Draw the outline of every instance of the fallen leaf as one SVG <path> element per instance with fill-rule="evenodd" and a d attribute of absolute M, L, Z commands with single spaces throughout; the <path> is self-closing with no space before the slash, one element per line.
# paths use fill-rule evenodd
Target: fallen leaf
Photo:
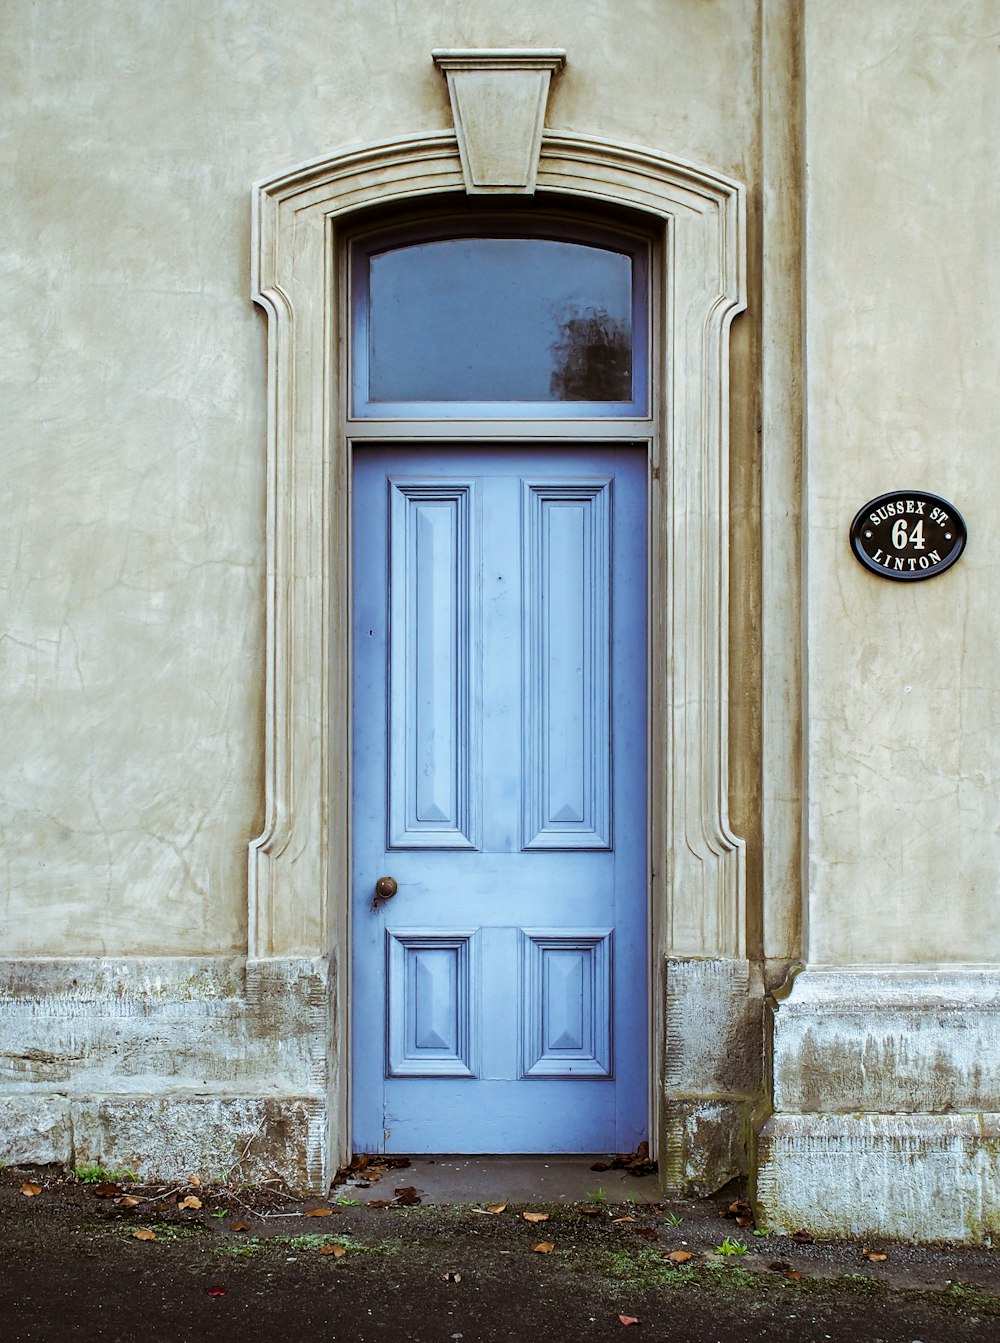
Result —
<path fill-rule="evenodd" d="M 213 1284 L 206 1288 L 206 1293 L 211 1297 L 220 1297 L 226 1295 L 227 1289 L 224 1285 L 218 1284 Z"/>
<path fill-rule="evenodd" d="M 814 1244 L 814 1239 L 810 1233 L 803 1229 L 801 1229 L 792 1234 L 791 1239 L 796 1242 L 802 1244 Z"/>
<path fill-rule="evenodd" d="M 684 1250 L 675 1250 L 666 1255 L 667 1259 L 673 1262 L 678 1263 L 688 1262 L 693 1256 L 692 1252 Z"/>
<path fill-rule="evenodd" d="M 332 1255 L 334 1258 L 339 1259 L 345 1256 L 347 1252 L 344 1246 L 339 1244 L 330 1244 L 320 1247 L 319 1253 L 326 1255 Z"/>
<path fill-rule="evenodd" d="M 199 1209 L 203 1206 L 200 1199 L 193 1195 L 189 1195 L 179 1202 L 178 1207 L 185 1209 Z"/>
<path fill-rule="evenodd" d="M 626 1326 L 639 1324 L 639 1319 L 635 1317 L 619 1314 L 617 1318 L 622 1325 Z"/>
<path fill-rule="evenodd" d="M 241 1220 L 234 1223 L 231 1228 L 231 1232 L 250 1232 L 250 1227 L 246 1222 Z"/>
<path fill-rule="evenodd" d="M 412 1164 L 409 1158 L 395 1158 L 387 1161 L 387 1167 L 394 1169 L 403 1169 L 407 1168 Z"/>
<path fill-rule="evenodd" d="M 31 1183 L 26 1183 L 21 1186 L 21 1194 L 26 1197 L 33 1197 L 41 1194 L 41 1186 Z"/>
<path fill-rule="evenodd" d="M 201 1186 L 201 1182 L 200 1178 L 196 1175 L 191 1175 L 189 1178 L 189 1184 L 193 1187 L 197 1188 Z"/>
<path fill-rule="evenodd" d="M 117 1205 L 127 1208 L 131 1208 L 139 1205 L 142 1200 L 130 1195 L 126 1195 L 116 1200 Z"/>
<path fill-rule="evenodd" d="M 549 1220 L 550 1214 L 545 1212 L 524 1212 L 522 1215 L 524 1220 L 530 1223 L 540 1223 Z"/>
<path fill-rule="evenodd" d="M 332 1209 L 328 1207 L 316 1207 L 305 1210 L 305 1217 L 327 1217 L 332 1215 Z"/>
<path fill-rule="evenodd" d="M 598 1205 L 584 1205 L 578 1208 L 578 1211 L 581 1215 L 591 1217 L 600 1215 L 603 1209 Z"/>
<path fill-rule="evenodd" d="M 754 1222 L 754 1218 L 751 1216 L 744 1216 L 740 1215 L 735 1218 L 737 1227 L 743 1228 L 753 1226 Z"/>
<path fill-rule="evenodd" d="M 457 1283 L 461 1282 L 461 1274 L 453 1271 L 449 1271 L 441 1275 L 443 1281 L 451 1283 Z"/>
<path fill-rule="evenodd" d="M 554 1242 L 546 1241 L 535 1243 L 532 1247 L 533 1252 L 548 1254 L 555 1248 Z"/>
<path fill-rule="evenodd" d="M 589 1170 L 596 1172 L 605 1172 L 611 1168 L 609 1164 L 604 1162 L 595 1162 L 590 1166 Z"/>
<path fill-rule="evenodd" d="M 888 1257 L 887 1253 L 878 1251 L 872 1251 L 866 1248 L 862 1250 L 862 1255 L 872 1262 L 882 1262 L 886 1261 Z"/>
<path fill-rule="evenodd" d="M 624 1216 L 612 1219 L 612 1224 L 634 1223 L 637 1219 L 632 1216 Z"/>
<path fill-rule="evenodd" d="M 800 1271 L 791 1271 L 782 1275 L 788 1281 L 797 1281 L 802 1280 L 806 1275 Z"/>
<path fill-rule="evenodd" d="M 729 1204 L 727 1207 L 719 1212 L 719 1216 L 723 1218 L 735 1218 L 733 1219 L 748 1218 L 753 1221 L 753 1212 L 751 1206 L 748 1201 L 741 1199 L 737 1199 Z"/>
<path fill-rule="evenodd" d="M 123 1195 L 124 1191 L 119 1185 L 112 1183 L 100 1183 L 93 1187 L 92 1191 L 95 1196 L 99 1198 L 114 1198 Z"/>
<path fill-rule="evenodd" d="M 392 1200 L 378 1199 L 380 1200 L 372 1200 L 367 1203 L 367 1208 L 380 1209 L 387 1208 L 392 1206 Z"/>
<path fill-rule="evenodd" d="M 506 1210 L 507 1204 L 503 1203 L 504 1204 L 498 1204 L 488 1205 L 486 1211 L 491 1214 L 497 1215 Z"/>
<path fill-rule="evenodd" d="M 411 1186 L 407 1187 L 396 1188 L 394 1191 L 396 1201 L 402 1206 L 412 1206 L 421 1204 L 421 1198 L 416 1188 Z"/>
<path fill-rule="evenodd" d="M 364 1181 L 368 1184 L 373 1184 L 381 1180 L 386 1172 L 372 1169 L 365 1172 L 363 1176 Z"/>
<path fill-rule="evenodd" d="M 156 1239 L 156 1233 L 151 1230 L 145 1229 L 138 1229 L 132 1233 L 134 1238 L 141 1241 L 151 1241 Z"/>

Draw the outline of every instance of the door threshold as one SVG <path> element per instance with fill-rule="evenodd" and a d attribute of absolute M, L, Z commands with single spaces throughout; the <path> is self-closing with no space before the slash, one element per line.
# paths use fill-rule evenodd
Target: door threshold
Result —
<path fill-rule="evenodd" d="M 589 1168 L 597 1161 L 608 1161 L 607 1155 L 513 1155 L 491 1156 L 459 1155 L 423 1155 L 410 1157 L 408 1168 L 388 1168 L 379 1180 L 372 1182 L 363 1178 L 363 1172 L 349 1172 L 346 1183 L 337 1185 L 333 1195 L 365 1202 L 392 1199 L 396 1187 L 415 1187 L 423 1204 L 586 1203 L 594 1201 L 656 1203 L 663 1199 L 655 1175 L 635 1176 L 624 1170 L 593 1171 Z M 371 1167 L 377 1170 L 381 1159 L 373 1154 L 370 1158 Z M 389 1156 L 386 1161 L 402 1159 Z"/>

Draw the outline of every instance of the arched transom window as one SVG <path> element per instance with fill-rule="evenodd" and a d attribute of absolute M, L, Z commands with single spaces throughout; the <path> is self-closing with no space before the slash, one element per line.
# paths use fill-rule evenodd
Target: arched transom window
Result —
<path fill-rule="evenodd" d="M 642 236 L 538 216 L 523 223 L 508 217 L 482 217 L 363 234 L 351 248 L 351 414 L 358 418 L 399 419 L 432 418 L 635 418 L 649 415 L 649 244 Z"/>

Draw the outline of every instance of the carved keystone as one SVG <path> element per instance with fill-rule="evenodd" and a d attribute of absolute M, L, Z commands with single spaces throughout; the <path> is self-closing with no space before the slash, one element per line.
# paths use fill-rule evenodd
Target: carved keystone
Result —
<path fill-rule="evenodd" d="M 431 53 L 435 63 L 446 75 L 466 190 L 470 194 L 504 193 L 527 194 L 534 193 L 546 106 L 552 73 L 562 68 L 566 58 L 563 50 L 437 50 Z"/>

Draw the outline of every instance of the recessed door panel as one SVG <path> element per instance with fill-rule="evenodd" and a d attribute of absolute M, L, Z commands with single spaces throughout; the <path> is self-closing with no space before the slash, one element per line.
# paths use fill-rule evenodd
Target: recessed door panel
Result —
<path fill-rule="evenodd" d="M 356 1150 L 402 1152 L 572 1152 L 632 1150 L 647 1132 L 646 792 L 646 455 L 633 449 L 362 448 L 356 450 L 354 474 L 354 857 L 352 1007 L 353 1142 Z"/>
<path fill-rule="evenodd" d="M 524 848 L 609 848 L 611 832 L 611 790 L 609 669 L 610 659 L 610 566 L 611 478 L 588 483 L 525 482 L 523 497 L 524 574 L 523 613 L 524 686 L 523 701 L 524 737 L 522 777 Z"/>

